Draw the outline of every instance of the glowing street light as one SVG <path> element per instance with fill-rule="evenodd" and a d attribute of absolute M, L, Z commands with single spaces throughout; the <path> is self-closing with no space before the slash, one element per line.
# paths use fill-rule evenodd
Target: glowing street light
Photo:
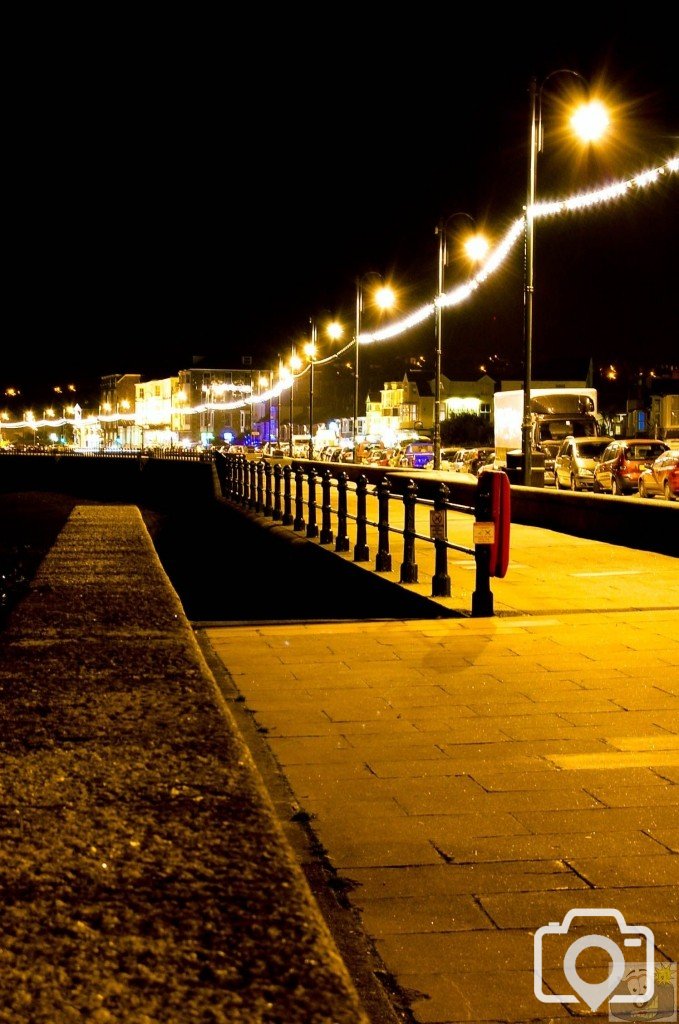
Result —
<path fill-rule="evenodd" d="M 447 251 L 448 225 L 456 218 L 467 218 L 475 228 L 475 220 L 469 213 L 458 212 L 450 215 L 436 227 L 435 232 L 439 238 L 438 261 L 438 291 L 436 305 L 435 335 L 436 341 L 435 362 L 434 409 L 433 438 L 434 470 L 440 470 L 441 432 L 440 420 L 441 394 L 441 370 L 443 323 L 443 301 L 445 269 L 448 264 Z M 481 234 L 475 234 L 466 240 L 463 247 L 469 258 L 474 261 L 481 261 L 488 251 L 488 242 Z"/>
<path fill-rule="evenodd" d="M 317 340 L 317 328 L 315 320 L 311 319 L 311 324 L 312 330 L 311 337 L 311 341 L 304 345 L 304 351 L 308 358 L 310 363 L 309 386 L 309 431 L 308 454 L 309 460 L 313 460 L 313 414 L 314 392 L 314 364 L 317 348 L 316 344 Z"/>
<path fill-rule="evenodd" d="M 553 77 L 565 73 L 578 78 L 588 87 L 587 82 L 581 74 L 570 69 L 558 69 L 547 75 L 539 86 L 535 77 L 531 81 L 529 93 L 530 97 L 530 123 L 528 180 L 525 214 L 524 324 L 524 394 L 522 436 L 523 484 L 529 486 L 532 478 L 532 433 L 530 397 L 532 382 L 533 303 L 534 297 L 534 224 L 537 177 L 537 158 L 543 147 L 542 100 L 544 88 Z M 581 105 L 571 115 L 570 122 L 574 132 L 585 142 L 591 142 L 601 137 L 608 126 L 609 120 L 605 107 L 598 100 L 592 100 Z"/>
<path fill-rule="evenodd" d="M 310 360 L 309 381 L 309 437 L 308 454 L 309 460 L 313 459 L 313 421 L 314 389 L 314 367 L 316 359 L 318 340 L 318 320 L 313 316 L 310 320 L 311 328 L 311 341 L 306 343 L 303 350 Z M 323 333 L 333 340 L 340 338 L 343 332 L 343 326 L 336 321 L 326 323 Z"/>
<path fill-rule="evenodd" d="M 374 271 L 368 271 L 356 279 L 356 302 L 355 325 L 354 354 L 354 393 L 353 438 L 353 462 L 357 462 L 357 451 L 359 400 L 359 342 L 362 326 L 362 319 L 364 300 L 364 284 L 372 277 L 382 282 L 381 286 L 375 289 L 372 295 L 373 304 L 383 311 L 394 307 L 396 297 L 393 289 L 385 283 L 382 275 Z"/>
<path fill-rule="evenodd" d="M 293 457 L 293 440 L 294 418 L 294 387 L 295 373 L 302 367 L 302 359 L 293 351 L 289 360 L 290 374 L 290 390 L 289 413 L 289 456 Z"/>

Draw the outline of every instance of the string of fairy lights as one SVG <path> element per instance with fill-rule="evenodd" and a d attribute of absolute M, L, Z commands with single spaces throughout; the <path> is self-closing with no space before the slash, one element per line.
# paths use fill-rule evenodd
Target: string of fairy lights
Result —
<path fill-rule="evenodd" d="M 385 342 L 403 335 L 419 326 L 435 314 L 438 307 L 452 308 L 468 300 L 488 279 L 499 271 L 523 235 L 527 210 L 514 220 L 501 239 L 489 252 L 477 273 L 465 283 L 439 295 L 432 301 L 375 331 L 361 333 L 356 341 L 361 345 Z M 673 156 L 660 165 L 605 187 L 555 200 L 537 202 L 532 209 L 533 219 L 540 219 L 559 216 L 631 197 L 651 187 L 664 183 L 679 171 L 679 156 Z M 228 401 L 210 401 L 191 407 L 181 406 L 179 410 L 183 416 L 211 411 L 225 411 L 241 409 L 249 405 L 261 404 L 277 399 L 311 370 L 310 361 L 296 373 L 284 367 L 279 371 L 279 379 L 266 390 L 253 393 L 249 386 L 243 385 L 242 392 L 250 390 L 250 394 Z M 78 425 L 76 420 L 55 417 L 46 419 L 26 419 L 16 422 L 1 422 L 2 428 L 15 428 Z M 317 367 L 336 361 L 354 347 L 356 339 L 352 338 L 345 346 L 323 358 L 313 359 L 313 365 Z M 136 422 L 136 413 L 130 412 L 90 417 L 103 422 Z"/>

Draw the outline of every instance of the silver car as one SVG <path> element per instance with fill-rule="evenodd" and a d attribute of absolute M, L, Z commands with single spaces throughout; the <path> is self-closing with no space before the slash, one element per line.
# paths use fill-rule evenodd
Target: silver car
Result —
<path fill-rule="evenodd" d="M 562 442 L 555 459 L 555 485 L 557 489 L 569 489 L 573 491 L 592 490 L 594 485 L 594 467 L 605 449 L 613 440 L 609 437 L 578 437 L 568 436 Z"/>

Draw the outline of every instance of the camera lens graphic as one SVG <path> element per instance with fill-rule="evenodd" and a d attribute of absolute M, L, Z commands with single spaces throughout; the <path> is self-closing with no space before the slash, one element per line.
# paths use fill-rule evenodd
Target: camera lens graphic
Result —
<path fill-rule="evenodd" d="M 569 947 L 565 955 L 563 964 L 565 976 L 574 991 L 592 1010 L 596 1010 L 612 993 L 616 989 L 624 974 L 626 966 L 624 956 L 619 946 L 612 940 L 602 935 L 590 934 L 575 940 Z M 580 952 L 593 947 L 604 949 L 611 957 L 612 963 L 608 977 L 599 983 L 590 983 L 583 980 L 577 972 L 576 962 Z"/>

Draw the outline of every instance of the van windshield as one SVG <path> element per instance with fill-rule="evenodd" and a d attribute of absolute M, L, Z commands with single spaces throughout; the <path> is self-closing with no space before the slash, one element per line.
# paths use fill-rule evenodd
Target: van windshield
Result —
<path fill-rule="evenodd" d="M 578 453 L 585 458 L 599 458 L 604 449 L 605 449 L 610 441 L 606 440 L 604 442 L 588 441 L 580 442 L 577 447 Z"/>

